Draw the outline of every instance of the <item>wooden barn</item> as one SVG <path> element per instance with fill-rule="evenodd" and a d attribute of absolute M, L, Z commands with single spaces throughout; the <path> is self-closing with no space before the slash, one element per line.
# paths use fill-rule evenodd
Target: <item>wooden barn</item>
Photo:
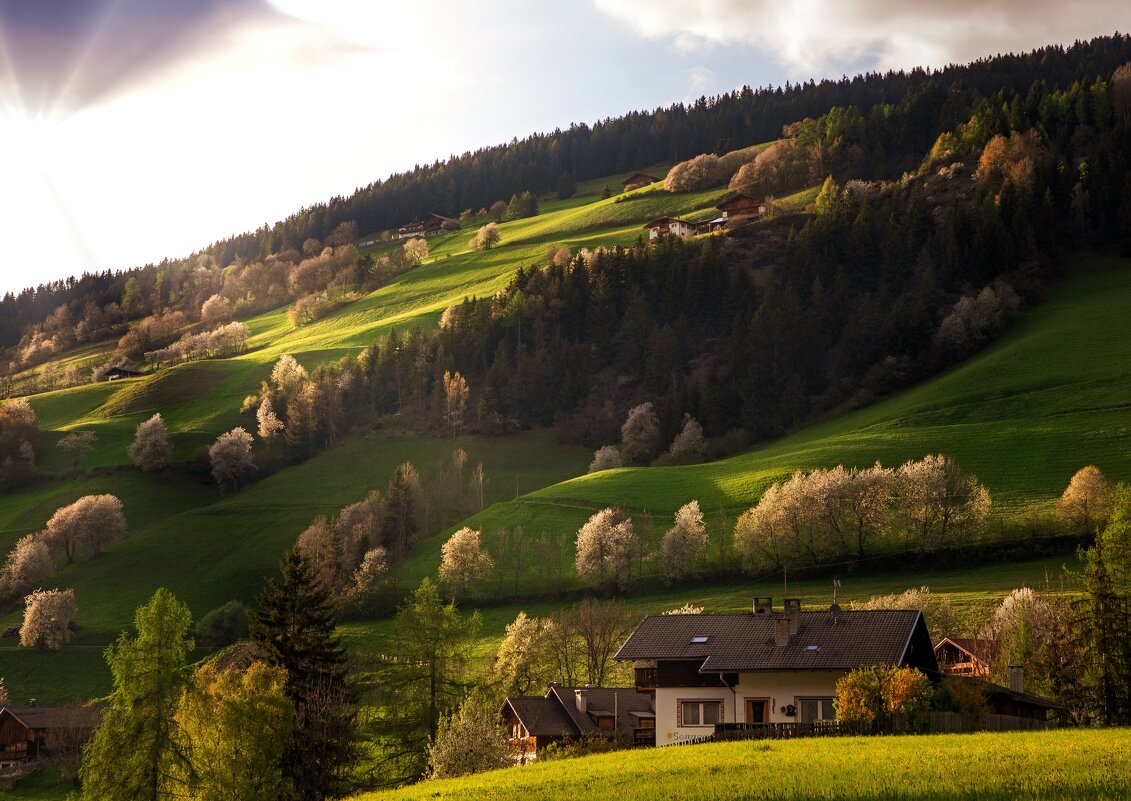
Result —
<path fill-rule="evenodd" d="M 659 179 L 644 173 L 638 172 L 627 178 L 623 183 L 623 191 L 630 191 L 656 183 Z"/>
<path fill-rule="evenodd" d="M 934 650 L 940 671 L 945 674 L 976 677 L 987 677 L 990 673 L 991 665 L 997 656 L 999 649 L 997 640 L 969 638 L 947 638 L 943 639 L 935 645 Z"/>
<path fill-rule="evenodd" d="M 721 212 L 721 218 L 728 223 L 746 219 L 756 219 L 765 215 L 767 211 L 767 205 L 765 201 L 742 194 L 738 194 L 720 203 L 716 208 Z"/>
<path fill-rule="evenodd" d="M 655 716 L 651 696 L 631 688 L 569 687 L 556 683 L 551 683 L 545 696 L 510 696 L 502 704 L 501 716 L 507 728 L 518 759 L 526 762 L 550 744 L 593 734 L 630 737 L 635 745 L 655 745 Z"/>
<path fill-rule="evenodd" d="M 432 236 L 452 230 L 457 230 L 461 227 L 458 220 L 433 213 L 421 220 L 414 220 L 398 228 L 397 239 L 403 239 Z"/>
<path fill-rule="evenodd" d="M 49 748 L 53 737 L 63 741 L 85 741 L 97 726 L 100 717 L 96 707 L 50 707 L 6 705 L 0 708 L 0 767 L 6 767 L 40 758 Z"/>
<path fill-rule="evenodd" d="M 99 375 L 99 380 L 108 381 L 112 381 L 124 378 L 138 377 L 143 374 L 139 371 L 134 370 L 119 366 L 115 366 L 102 371 Z"/>

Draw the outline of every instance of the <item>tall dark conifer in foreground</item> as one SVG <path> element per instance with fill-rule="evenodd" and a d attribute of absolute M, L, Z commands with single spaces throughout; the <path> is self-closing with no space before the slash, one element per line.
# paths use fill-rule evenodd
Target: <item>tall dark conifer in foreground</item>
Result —
<path fill-rule="evenodd" d="M 282 770 L 293 786 L 293 797 L 299 801 L 315 801 L 344 794 L 346 772 L 355 756 L 356 713 L 346 665 L 347 654 L 335 632 L 335 622 L 329 590 L 320 583 L 305 558 L 295 550 L 286 554 L 281 564 L 282 582 L 269 581 L 252 616 L 251 636 L 265 651 L 270 664 L 285 668 L 288 675 L 286 690 L 295 707 L 295 725 L 291 740 L 282 756 Z"/>

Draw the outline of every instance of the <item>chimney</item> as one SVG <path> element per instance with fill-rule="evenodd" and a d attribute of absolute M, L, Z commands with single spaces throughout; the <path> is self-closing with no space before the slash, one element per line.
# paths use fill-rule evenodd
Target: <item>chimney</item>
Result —
<path fill-rule="evenodd" d="M 1023 666 L 1013 665 L 1009 665 L 1008 669 L 1009 689 L 1020 694 L 1024 692 L 1024 670 Z"/>
<path fill-rule="evenodd" d="M 575 701 L 577 710 L 583 714 L 587 713 L 587 702 L 586 689 L 579 688 L 575 690 Z"/>
<path fill-rule="evenodd" d="M 790 621 L 790 635 L 797 634 L 799 626 L 801 611 L 801 600 L 797 598 L 786 598 L 784 609 Z"/>
<path fill-rule="evenodd" d="M 776 647 L 784 647 L 788 645 L 791 637 L 791 620 L 787 617 L 774 618 L 774 638 Z"/>
<path fill-rule="evenodd" d="M 753 604 L 753 614 L 772 614 L 772 597 L 755 597 Z"/>

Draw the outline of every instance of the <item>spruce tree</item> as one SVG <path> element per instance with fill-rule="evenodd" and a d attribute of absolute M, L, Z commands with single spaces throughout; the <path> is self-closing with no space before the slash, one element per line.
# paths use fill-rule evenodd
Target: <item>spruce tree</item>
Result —
<path fill-rule="evenodd" d="M 252 616 L 251 633 L 253 640 L 263 648 L 268 662 L 287 671 L 286 693 L 295 707 L 294 729 L 281 761 L 284 777 L 291 783 L 294 799 L 312 801 L 343 794 L 347 769 L 355 756 L 355 737 L 356 720 L 353 692 L 348 679 L 346 651 L 335 634 L 335 621 L 329 589 L 320 582 L 306 559 L 298 551 L 289 551 L 281 563 L 282 582 L 269 581 Z"/>

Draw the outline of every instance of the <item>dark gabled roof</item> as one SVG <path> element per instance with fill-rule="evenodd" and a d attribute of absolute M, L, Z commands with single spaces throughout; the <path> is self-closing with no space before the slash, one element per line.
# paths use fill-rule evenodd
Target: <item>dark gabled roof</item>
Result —
<path fill-rule="evenodd" d="M 577 736 L 580 732 L 571 717 L 567 715 L 558 699 L 542 696 L 513 696 L 506 699 L 505 704 L 509 705 L 518 719 L 526 729 L 530 736 L 539 737 L 568 736 Z"/>
<path fill-rule="evenodd" d="M 1063 711 L 1067 708 L 1063 703 L 1031 694 L 1017 691 L 1007 687 L 972 676 L 946 676 L 948 681 L 964 682 L 979 689 L 988 700 L 1004 700 L 1017 704 L 1058 711 Z"/>
<path fill-rule="evenodd" d="M 599 727 L 590 715 L 577 709 L 576 692 L 580 690 L 585 693 L 587 709 L 594 712 L 600 711 L 607 715 L 616 715 L 616 729 L 632 728 L 637 725 L 632 713 L 653 712 L 651 696 L 639 692 L 634 688 L 614 688 L 592 687 L 581 688 L 569 687 L 556 683 L 551 683 L 546 697 L 556 697 L 561 706 L 582 733 L 599 731 Z"/>
<path fill-rule="evenodd" d="M 643 226 L 645 228 L 651 228 L 665 223 L 666 222 L 679 222 L 691 226 L 696 224 L 680 218 L 679 218 L 668 215 L 662 215 L 662 216 L 652 219 Z"/>
<path fill-rule="evenodd" d="M 702 661 L 700 672 L 844 670 L 872 664 L 903 664 L 907 659 L 912 638 L 919 626 L 926 632 L 921 613 L 917 611 L 897 610 L 841 611 L 834 614 L 826 610 L 818 612 L 801 612 L 797 631 L 783 647 L 775 645 L 775 621 L 784 618 L 784 614 L 705 614 L 649 616 L 637 626 L 616 655 L 617 659 Z M 707 642 L 691 642 L 704 637 Z"/>
<path fill-rule="evenodd" d="M 728 198 L 717 204 L 716 209 L 725 210 L 735 205 L 747 205 L 751 203 L 755 203 L 761 205 L 763 200 L 739 193 Z"/>
<path fill-rule="evenodd" d="M 0 708 L 0 716 L 6 712 L 29 729 L 38 730 L 57 728 L 94 728 L 98 725 L 100 713 L 97 707 L 46 707 L 5 705 Z"/>
<path fill-rule="evenodd" d="M 435 213 L 431 213 L 425 218 L 426 222 L 429 219 L 437 219 L 443 222 L 448 222 L 456 223 L 460 222 L 456 219 L 448 217 Z"/>

